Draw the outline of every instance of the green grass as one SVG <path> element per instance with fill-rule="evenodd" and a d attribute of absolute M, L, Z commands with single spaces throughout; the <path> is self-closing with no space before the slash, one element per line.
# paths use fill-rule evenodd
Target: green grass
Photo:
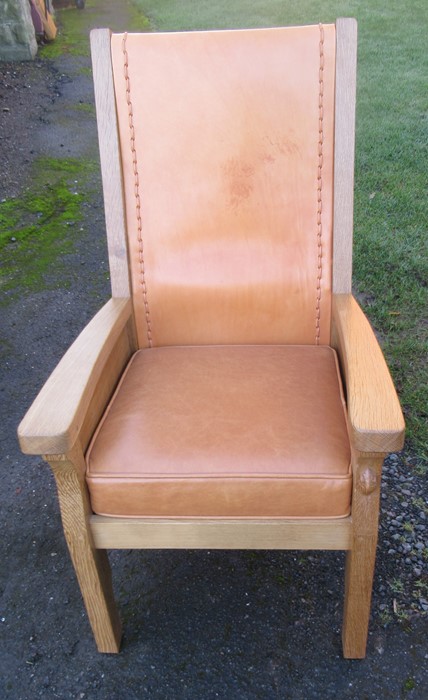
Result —
<path fill-rule="evenodd" d="M 359 39 L 355 199 L 354 289 L 378 333 L 398 388 L 407 423 L 408 445 L 424 463 L 428 462 L 427 392 L 428 382 L 428 286 L 428 220 L 426 203 L 428 119 L 426 81 L 428 70 L 428 52 L 426 48 L 426 28 L 428 24 L 428 6 L 425 0 L 414 0 L 406 5 L 396 0 L 372 0 L 366 3 L 355 0 L 345 2 L 302 0 L 298 3 L 285 0 L 180 0 L 133 0 L 148 18 L 153 30 L 161 31 L 234 28 L 329 22 L 340 16 L 355 16 L 359 24 Z"/>
<path fill-rule="evenodd" d="M 36 290 L 49 288 L 50 280 L 49 271 L 52 265 L 58 266 L 65 265 L 64 254 L 72 252 L 78 237 L 79 223 L 82 217 L 82 204 L 85 199 L 85 184 L 88 174 L 95 167 L 92 163 L 71 159 L 58 159 L 45 158 L 36 160 L 33 166 L 33 182 L 38 183 L 23 191 L 21 196 L 0 202 L 0 253 L 2 261 L 0 276 L 0 287 L 6 299 L 14 295 L 16 289 Z"/>

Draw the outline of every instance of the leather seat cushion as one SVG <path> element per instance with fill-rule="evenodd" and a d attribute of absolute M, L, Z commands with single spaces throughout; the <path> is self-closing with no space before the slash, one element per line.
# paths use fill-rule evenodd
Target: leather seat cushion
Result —
<path fill-rule="evenodd" d="M 140 350 L 132 357 L 95 434 L 87 454 L 87 480 L 94 512 L 111 516 L 213 517 L 342 517 L 350 512 L 351 488 L 350 449 L 344 400 L 335 351 L 325 346 L 204 346 L 200 347 L 165 347 Z"/>

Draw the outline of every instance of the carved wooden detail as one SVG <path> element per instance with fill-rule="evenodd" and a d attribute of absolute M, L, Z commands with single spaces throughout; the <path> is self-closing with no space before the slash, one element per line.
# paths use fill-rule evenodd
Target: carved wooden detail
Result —
<path fill-rule="evenodd" d="M 358 488 L 364 495 L 368 495 L 372 493 L 376 488 L 378 484 L 378 479 L 377 475 L 371 467 L 367 467 L 361 471 L 358 478 Z"/>

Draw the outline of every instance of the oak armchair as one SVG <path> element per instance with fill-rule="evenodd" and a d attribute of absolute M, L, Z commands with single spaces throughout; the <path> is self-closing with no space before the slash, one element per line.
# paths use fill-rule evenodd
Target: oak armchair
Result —
<path fill-rule="evenodd" d="M 107 30 L 92 31 L 91 43 L 112 288 L 112 298 L 82 332 L 51 376 L 18 428 L 23 452 L 43 455 L 55 474 L 65 535 L 99 651 L 118 652 L 121 624 L 114 602 L 106 550 L 113 548 L 331 549 L 347 550 L 343 644 L 344 657 L 362 658 L 365 654 L 377 536 L 381 466 L 386 453 L 402 448 L 404 423 L 394 387 L 374 334 L 351 293 L 356 21 L 342 18 L 334 25 L 243 31 L 113 35 Z"/>

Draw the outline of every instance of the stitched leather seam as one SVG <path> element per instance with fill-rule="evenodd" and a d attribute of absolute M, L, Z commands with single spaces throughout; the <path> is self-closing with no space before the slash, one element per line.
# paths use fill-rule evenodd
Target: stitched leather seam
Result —
<path fill-rule="evenodd" d="M 144 247 L 142 231 L 141 203 L 138 164 L 135 143 L 135 132 L 133 116 L 133 107 L 131 99 L 131 91 L 129 73 L 128 69 L 129 67 L 128 53 L 126 47 L 127 34 L 125 32 L 122 43 L 122 48 L 124 60 L 124 74 L 126 90 L 126 100 L 128 108 L 128 118 L 134 178 L 134 185 L 135 205 L 137 224 L 138 252 L 139 262 L 139 275 L 143 298 L 147 331 L 148 346 L 152 348 L 152 333 L 145 273 Z"/>
<path fill-rule="evenodd" d="M 323 108 L 324 86 L 324 30 L 321 24 L 319 26 L 320 37 L 319 46 L 319 86 L 318 109 L 318 128 L 319 134 L 318 149 L 317 188 L 317 275 L 316 295 L 315 344 L 319 346 L 320 334 L 321 300 L 322 291 L 321 286 L 322 275 L 323 271 L 322 266 L 322 256 L 323 252 L 322 245 L 322 193 L 323 143 L 324 139 L 323 128 L 324 106 Z"/>
<path fill-rule="evenodd" d="M 282 483 L 289 480 L 302 482 L 309 481 L 317 481 L 321 480 L 331 482 L 352 480 L 352 473 L 351 464 L 350 462 L 346 473 L 342 474 L 325 474 L 305 475 L 291 474 L 287 475 L 250 473 L 240 474 L 207 474 L 203 473 L 196 475 L 185 474 L 178 476 L 160 473 L 155 475 L 150 475 L 138 472 L 133 473 L 129 473 L 124 476 L 122 472 L 117 474 L 110 472 L 103 472 L 99 471 L 93 475 L 88 472 L 89 476 L 87 478 L 95 480 L 100 479 L 119 480 L 123 483 L 127 483 L 135 481 L 146 482 L 164 481 L 175 482 L 209 480 L 213 482 L 220 481 L 234 481 L 239 482 L 244 480 L 261 481 L 277 481 Z"/>

